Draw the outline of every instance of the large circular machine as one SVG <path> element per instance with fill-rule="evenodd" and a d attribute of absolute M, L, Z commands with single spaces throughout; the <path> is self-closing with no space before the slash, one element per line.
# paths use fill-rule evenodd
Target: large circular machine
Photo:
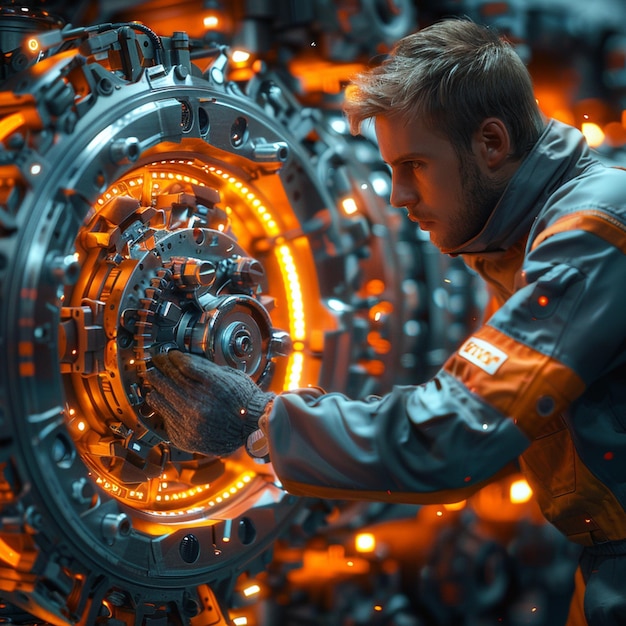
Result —
<path fill-rule="evenodd" d="M 30 56 L 2 86 L 0 112 L 0 597 L 39 623 L 122 626 L 209 625 L 230 623 L 228 600 L 236 578 L 264 566 L 272 540 L 306 512 L 307 503 L 284 492 L 268 464 L 257 464 L 243 451 L 222 459 L 191 454 L 170 446 L 161 423 L 143 401 L 147 390 L 142 375 L 156 353 L 175 347 L 245 371 L 262 387 L 277 391 L 312 384 L 358 396 L 384 391 L 393 383 L 419 379 L 440 357 L 436 337 L 449 337 L 466 309 L 467 277 L 457 273 L 456 294 L 442 283 L 438 300 L 428 297 L 426 278 L 443 277 L 425 242 L 404 227 L 374 188 L 386 175 L 370 167 L 376 149 L 366 140 L 353 141 L 333 127 L 336 116 L 300 106 L 277 77 L 260 65 L 246 84 L 229 79 L 229 49 L 217 45 L 192 60 L 185 32 L 163 38 L 136 23 L 79 28 L 37 27 L 25 45 Z M 437 335 L 427 324 L 436 318 L 451 325 Z"/>

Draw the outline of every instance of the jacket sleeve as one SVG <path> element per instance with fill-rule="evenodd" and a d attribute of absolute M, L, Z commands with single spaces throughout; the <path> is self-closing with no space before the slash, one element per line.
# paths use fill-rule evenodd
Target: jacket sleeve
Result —
<path fill-rule="evenodd" d="M 599 234 L 579 225 L 541 239 L 528 255 L 519 288 L 507 302 L 450 357 L 436 377 L 422 385 L 397 387 L 384 397 L 355 402 L 339 394 L 285 393 L 276 398 L 269 420 L 270 455 L 276 473 L 287 490 L 295 494 L 334 498 L 376 499 L 415 503 L 448 502 L 463 499 L 500 473 L 538 437 L 549 430 L 592 381 L 624 359 L 626 292 L 622 284 L 626 269 L 623 228 L 616 225 Z"/>
<path fill-rule="evenodd" d="M 528 444 L 528 440 L 516 426 L 467 390 L 445 371 L 435 378 L 420 386 L 398 386 L 382 398 L 372 397 L 364 401 L 352 401 L 340 394 L 285 393 L 275 399 L 269 422 L 270 457 L 278 477 L 289 492 L 299 495 L 344 499 L 382 500 L 407 503 L 456 502 L 466 498 L 497 474 L 511 471 L 510 463 Z"/>

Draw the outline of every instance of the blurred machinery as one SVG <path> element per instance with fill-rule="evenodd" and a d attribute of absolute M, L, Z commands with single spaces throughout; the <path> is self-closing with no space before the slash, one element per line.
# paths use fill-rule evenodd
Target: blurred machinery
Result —
<path fill-rule="evenodd" d="M 454 507 L 406 507 L 296 499 L 283 491 L 269 465 L 257 465 L 244 453 L 221 459 L 190 455 L 168 445 L 162 426 L 143 403 L 142 371 L 155 353 L 173 346 L 246 370 L 261 386 L 278 391 L 312 383 L 356 397 L 427 379 L 476 322 L 482 305 L 481 287 L 457 259 L 442 258 L 419 230 L 388 206 L 389 178 L 372 136 L 350 137 L 339 109 L 342 88 L 351 74 L 401 36 L 446 14 L 464 14 L 498 26 L 514 40 L 531 67 L 550 49 L 556 17 L 564 41 L 591 45 L 604 69 L 591 80 L 568 68 L 587 93 L 541 99 L 574 123 L 594 124 L 607 158 L 621 160 L 626 62 L 626 33 L 616 30 L 615 10 L 596 11 L 593 24 L 576 24 L 572 6 L 524 2 L 296 1 L 148 1 L 1 3 L 0 17 L 0 623 L 159 626 L 353 624 L 559 624 L 566 610 L 576 552 L 540 521 L 532 502 L 513 479 Z M 582 114 L 581 101 L 596 103 Z"/>

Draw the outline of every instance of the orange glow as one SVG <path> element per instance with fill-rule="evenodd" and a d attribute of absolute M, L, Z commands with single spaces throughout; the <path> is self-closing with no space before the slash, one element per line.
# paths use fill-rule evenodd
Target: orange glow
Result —
<path fill-rule="evenodd" d="M 343 210 L 346 215 L 352 215 L 358 211 L 358 207 L 356 202 L 353 197 L 348 197 L 342 200 L 341 205 Z"/>
<path fill-rule="evenodd" d="M 590 147 L 597 147 L 601 145 L 604 141 L 605 135 L 602 129 L 597 124 L 589 122 L 583 122 L 581 129 Z"/>
<path fill-rule="evenodd" d="M 24 341 L 18 342 L 18 351 L 20 356 L 32 356 L 34 353 L 34 345 L 30 342 Z"/>
<path fill-rule="evenodd" d="M 380 295 L 384 292 L 385 288 L 385 284 L 382 280 L 378 279 L 372 279 L 367 282 L 365 286 L 365 290 L 368 295 Z"/>
<path fill-rule="evenodd" d="M 329 545 L 326 550 L 307 549 L 304 553 L 301 568 L 293 570 L 288 573 L 289 580 L 295 584 L 309 584 L 313 581 L 329 580 L 347 576 L 356 576 L 366 573 L 370 570 L 370 563 L 365 558 L 346 558 L 344 545 Z"/>
<path fill-rule="evenodd" d="M 8 116 L 0 121 L 0 141 L 4 140 L 5 138 L 9 136 L 19 128 L 26 122 L 25 118 L 22 114 L 18 112 Z"/>
<path fill-rule="evenodd" d="M 541 515 L 538 505 L 532 497 L 532 490 L 522 475 L 516 475 L 487 485 L 470 498 L 469 502 L 480 518 L 486 521 L 516 523 L 523 518 L 540 519 Z"/>
<path fill-rule="evenodd" d="M 375 359 L 361 362 L 359 364 L 369 375 L 374 376 L 380 376 L 384 373 L 385 369 L 385 364 L 383 361 Z"/>
<path fill-rule="evenodd" d="M 219 17 L 215 14 L 207 14 L 203 19 L 203 26 L 209 30 L 213 30 L 217 29 L 220 25 L 220 21 Z"/>
<path fill-rule="evenodd" d="M 290 325 L 290 335 L 300 346 L 306 338 L 306 327 L 303 298 L 298 271 L 289 247 L 285 244 L 274 249 L 287 291 Z M 294 389 L 300 386 L 304 363 L 303 353 L 295 350 L 290 356 L 288 363 L 288 371 L 285 383 L 284 389 Z"/>
<path fill-rule="evenodd" d="M 351 77 L 363 69 L 362 64 L 329 62 L 310 57 L 304 58 L 295 59 L 289 63 L 289 69 L 299 80 L 305 93 L 313 92 L 336 93 L 340 93 L 345 89 L 345 85 Z"/>
<path fill-rule="evenodd" d="M 251 59 L 251 55 L 248 51 L 241 49 L 234 49 L 231 54 L 231 60 L 235 63 L 239 64 L 240 63 L 247 63 Z"/>
<path fill-rule="evenodd" d="M 543 295 L 541 296 L 539 296 L 537 301 L 539 305 L 543 307 L 547 306 L 549 302 L 549 298 L 547 296 Z"/>
<path fill-rule="evenodd" d="M 509 10 L 509 6 L 508 2 L 494 2 L 490 3 L 486 3 L 481 9 L 482 16 L 488 17 L 492 17 L 502 15 L 506 15 Z"/>
<path fill-rule="evenodd" d="M 358 552 L 365 553 L 369 553 L 374 551 L 376 547 L 376 541 L 375 536 L 371 533 L 359 533 L 355 538 L 355 547 Z"/>
<path fill-rule="evenodd" d="M 29 361 L 30 362 L 23 362 L 19 364 L 19 370 L 20 376 L 25 377 L 34 377 L 35 373 L 34 363 Z"/>
<path fill-rule="evenodd" d="M 388 354 L 391 350 L 391 345 L 390 341 L 382 337 L 380 333 L 376 332 L 370 332 L 367 336 L 368 342 L 373 349 L 377 354 Z"/>
<path fill-rule="evenodd" d="M 300 387 L 304 363 L 304 354 L 300 351 L 294 351 L 289 358 L 288 375 L 285 381 L 284 390 L 295 389 Z"/>
<path fill-rule="evenodd" d="M 467 501 L 463 500 L 458 502 L 445 504 L 443 505 L 446 510 L 451 511 L 456 511 L 461 510 L 466 507 Z"/>
<path fill-rule="evenodd" d="M 255 595 L 259 593 L 261 590 L 260 586 L 258 584 L 254 583 L 244 588 L 242 592 L 245 597 L 250 597 Z"/>
<path fill-rule="evenodd" d="M 392 303 L 387 301 L 382 301 L 370 308 L 369 313 L 369 317 L 372 321 L 379 322 L 385 317 L 393 313 L 394 308 Z"/>
<path fill-rule="evenodd" d="M 297 270 L 290 248 L 285 243 L 277 248 L 276 253 L 282 273 L 289 291 L 288 292 L 291 318 L 292 322 L 291 335 L 294 340 L 305 340 L 306 336 L 306 327 L 301 286 Z"/>
<path fill-rule="evenodd" d="M 564 123 L 571 125 L 576 125 L 575 115 L 572 110 L 572 105 L 569 98 L 571 88 L 567 83 L 567 76 L 562 84 L 555 85 L 553 81 L 546 79 L 546 85 L 538 84 L 535 85 L 535 93 L 537 102 L 542 112 L 548 117 L 554 118 Z"/>
<path fill-rule="evenodd" d="M 532 495 L 532 490 L 526 480 L 522 479 L 514 481 L 511 485 L 509 491 L 510 495 L 510 499 L 512 503 L 519 504 L 527 502 L 531 499 Z"/>
<path fill-rule="evenodd" d="M 626 145 L 626 129 L 622 122 L 614 121 L 607 124 L 604 128 L 605 138 L 608 145 L 614 148 L 619 148 Z"/>
<path fill-rule="evenodd" d="M 20 561 L 21 555 L 7 544 L 5 541 L 0 538 L 0 559 L 5 562 L 9 564 L 12 568 L 16 569 Z"/>
<path fill-rule="evenodd" d="M 35 37 L 28 39 L 27 43 L 27 47 L 29 51 L 34 52 L 38 52 L 40 48 L 40 46 L 39 42 Z"/>

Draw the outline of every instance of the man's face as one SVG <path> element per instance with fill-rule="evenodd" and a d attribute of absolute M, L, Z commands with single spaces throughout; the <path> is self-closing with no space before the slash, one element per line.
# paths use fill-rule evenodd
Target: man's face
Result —
<path fill-rule="evenodd" d="M 478 147 L 466 152 L 461 159 L 449 139 L 431 130 L 422 122 L 417 120 L 407 124 L 398 116 L 377 116 L 375 129 L 382 158 L 391 167 L 392 179 L 391 204 L 395 207 L 407 209 L 409 218 L 430 234 L 431 241 L 444 253 L 456 250 L 480 232 L 494 208 L 503 190 L 503 186 L 494 182 L 489 176 Z"/>

